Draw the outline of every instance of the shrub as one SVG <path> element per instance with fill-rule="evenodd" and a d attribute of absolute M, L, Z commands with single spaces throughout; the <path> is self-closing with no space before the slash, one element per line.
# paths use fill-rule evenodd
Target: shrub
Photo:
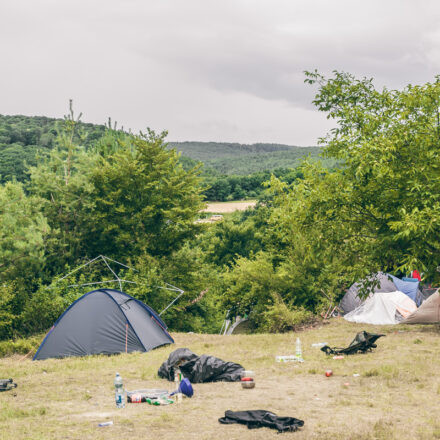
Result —
<path fill-rule="evenodd" d="M 43 339 L 44 335 L 43 334 L 39 334 L 30 338 L 13 340 L 3 341 L 0 342 L 0 357 L 9 356 L 16 354 L 26 354 L 30 352 L 34 352 L 35 353 Z"/>
<path fill-rule="evenodd" d="M 301 307 L 289 308 L 285 303 L 280 296 L 275 294 L 274 297 L 274 304 L 268 307 L 267 310 L 262 313 L 259 320 L 259 330 L 272 333 L 285 332 L 294 330 L 301 325 L 311 321 L 315 315 Z"/>

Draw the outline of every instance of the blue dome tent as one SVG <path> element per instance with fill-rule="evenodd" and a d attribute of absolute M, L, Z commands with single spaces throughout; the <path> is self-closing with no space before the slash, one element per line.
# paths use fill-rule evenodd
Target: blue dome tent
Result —
<path fill-rule="evenodd" d="M 163 345 L 175 343 L 168 332 L 165 324 L 155 311 L 140 301 L 121 291 L 110 289 L 98 289 L 85 294 L 68 307 L 55 323 L 41 344 L 33 359 L 37 360 L 97 354 L 112 354 L 137 351 L 146 352 Z"/>

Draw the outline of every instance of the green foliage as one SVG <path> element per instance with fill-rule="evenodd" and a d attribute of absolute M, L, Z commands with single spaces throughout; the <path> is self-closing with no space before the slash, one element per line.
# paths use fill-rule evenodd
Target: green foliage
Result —
<path fill-rule="evenodd" d="M 107 255 L 117 255 L 119 249 L 130 250 L 130 255 L 134 256 L 146 252 L 152 255 L 163 255 L 171 253 L 181 243 L 195 234 L 196 228 L 194 221 L 199 210 L 203 207 L 200 183 L 197 168 L 185 171 L 178 162 L 178 155 L 173 151 L 165 150 L 164 139 L 166 133 L 157 135 L 150 130 L 146 136 L 126 136 L 119 140 L 119 150 L 107 156 L 101 156 L 91 174 L 90 180 L 93 190 L 93 217 L 89 225 L 87 242 L 92 243 L 95 250 Z"/>
<path fill-rule="evenodd" d="M 89 216 L 94 206 L 94 188 L 90 180 L 90 175 L 95 164 L 98 156 L 92 152 L 87 152 L 85 147 L 76 143 L 76 139 L 82 139 L 79 118 L 75 118 L 72 108 L 70 114 L 65 117 L 64 124 L 59 130 L 55 146 L 48 155 L 39 157 L 37 165 L 29 168 L 30 178 L 28 188 L 29 192 L 42 200 L 42 211 L 46 217 L 53 232 L 48 244 L 49 264 L 55 269 L 59 269 L 69 262 L 75 261 L 86 253 L 85 233 L 88 229 Z"/>
<path fill-rule="evenodd" d="M 31 117 L 19 115 L 11 116 L 0 115 L 0 184 L 14 179 L 23 182 L 29 179 L 26 170 L 28 165 L 35 165 L 38 154 L 46 153 L 56 146 L 60 128 L 64 124 L 63 120 L 44 117 Z M 74 140 L 88 147 L 94 143 L 105 133 L 105 126 L 79 122 L 83 136 L 80 140 L 79 135 L 75 135 Z"/>
<path fill-rule="evenodd" d="M 439 244 L 440 224 L 440 157 L 438 153 L 440 89 L 440 80 L 420 86 L 408 86 L 402 90 L 376 90 L 371 79 L 358 80 L 348 74 L 335 72 L 334 78 L 326 79 L 315 72 L 307 75 L 310 81 L 320 86 L 314 102 L 317 107 L 338 121 L 338 127 L 320 141 L 327 144 L 325 155 L 344 161 L 341 169 L 327 175 L 308 176 L 307 185 L 311 190 L 311 197 L 305 200 L 306 206 L 303 225 L 319 224 L 322 231 L 331 231 L 327 236 L 327 249 L 331 252 L 342 250 L 355 261 L 360 256 L 369 260 L 368 266 L 378 266 L 387 270 L 398 270 L 405 273 L 416 267 L 428 277 L 438 276 L 436 270 L 440 262 Z"/>
<path fill-rule="evenodd" d="M 290 183 L 301 177 L 301 173 L 296 170 L 281 168 L 275 170 L 255 173 L 248 175 L 239 176 L 231 175 L 216 175 L 204 174 L 204 181 L 208 188 L 203 192 L 207 200 L 225 201 L 255 198 L 262 196 L 265 190 L 265 182 L 269 181 L 272 175 L 276 176 L 283 181 Z"/>
<path fill-rule="evenodd" d="M 104 271 L 92 268 L 84 279 L 75 275 L 58 286 L 50 281 L 93 256 L 104 254 L 135 267 L 136 271 L 124 270 L 119 275 L 137 284 L 126 285 L 126 291 L 161 312 L 179 293 L 161 288 L 170 283 L 186 291 L 163 316 L 172 330 L 218 332 L 225 312 L 249 315 L 254 331 L 289 331 L 329 306 L 353 282 L 379 270 L 406 273 L 417 267 L 429 281 L 438 282 L 440 261 L 440 157 L 437 146 L 440 133 L 440 79 L 422 86 L 409 86 L 402 90 L 376 90 L 372 81 L 337 72 L 328 80 L 316 72 L 308 73 L 306 81 L 319 86 L 314 104 L 337 122 L 337 127 L 322 139 L 324 162 L 316 162 L 317 149 L 307 149 L 313 156 L 294 171 L 288 168 L 306 152 L 288 146 L 186 143 L 172 145 L 194 158 L 182 157 L 165 143 L 165 134 L 130 135 L 114 128 L 90 133 L 71 112 L 57 129 L 30 130 L 14 127 L 25 122 L 0 119 L 0 172 L 8 182 L 0 187 L 0 339 L 46 330 L 66 307 L 87 289 L 68 288 L 69 284 L 105 280 Z M 227 216 L 223 222 L 207 226 L 194 223 L 202 204 L 203 195 L 210 199 L 225 200 L 248 197 L 259 197 L 257 209 Z M 263 171 L 251 175 L 255 163 L 267 162 Z M 46 145 L 38 156 L 32 156 L 33 145 Z M 30 166 L 28 171 L 15 160 L 22 155 Z M 25 190 L 12 176 L 22 179 L 29 175 Z M 197 159 L 206 163 L 203 171 Z M 90 134 L 99 134 L 91 143 Z"/>
<path fill-rule="evenodd" d="M 0 341 L 0 357 L 10 356 L 14 354 L 22 354 L 24 355 L 30 353 L 35 352 L 42 341 L 44 336 L 43 334 L 37 334 L 30 337 L 24 338 L 20 338 L 12 340 Z"/>
<path fill-rule="evenodd" d="M 12 305 L 14 297 L 14 290 L 12 285 L 4 283 L 0 285 L 0 340 L 7 339 L 12 337 L 13 324 L 15 316 L 12 310 Z"/>
<path fill-rule="evenodd" d="M 259 320 L 259 332 L 280 333 L 296 330 L 299 326 L 310 322 L 314 317 L 313 313 L 304 309 L 303 307 L 297 307 L 289 308 L 279 295 L 275 295 L 274 300 L 274 304 L 268 307 L 267 310 L 263 311 Z"/>
<path fill-rule="evenodd" d="M 262 248 L 261 240 L 258 236 L 258 231 L 255 224 L 256 216 L 250 216 L 246 221 L 246 215 L 240 212 L 236 212 L 226 218 L 222 221 L 210 227 L 204 235 L 199 236 L 200 245 L 204 251 L 206 260 L 220 267 L 226 265 L 231 267 L 237 257 L 248 257 Z"/>
<path fill-rule="evenodd" d="M 193 160 L 203 162 L 207 168 L 213 170 L 215 174 L 226 175 L 247 175 L 260 172 L 271 171 L 280 168 L 294 168 L 298 166 L 304 158 L 310 156 L 314 158 L 318 157 L 320 153 L 320 148 L 316 147 L 299 147 L 277 144 L 264 144 L 260 143 L 251 145 L 234 143 L 198 142 L 171 142 L 170 146 Z"/>
<path fill-rule="evenodd" d="M 41 264 L 44 260 L 44 255 L 45 237 L 49 234 L 50 230 L 47 220 L 39 211 L 40 201 L 37 197 L 26 197 L 21 184 L 9 182 L 0 187 L 0 280 L 11 278 L 35 264 Z"/>

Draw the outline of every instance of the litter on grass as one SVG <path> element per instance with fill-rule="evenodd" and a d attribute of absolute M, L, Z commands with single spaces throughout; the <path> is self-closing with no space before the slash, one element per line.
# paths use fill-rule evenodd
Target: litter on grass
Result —
<path fill-rule="evenodd" d="M 300 363 L 304 362 L 304 358 L 300 358 L 295 355 L 285 355 L 283 356 L 276 356 L 276 362 L 300 362 Z"/>

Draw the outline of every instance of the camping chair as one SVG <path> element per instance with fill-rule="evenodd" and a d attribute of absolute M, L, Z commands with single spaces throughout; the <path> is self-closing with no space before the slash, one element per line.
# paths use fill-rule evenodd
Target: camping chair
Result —
<path fill-rule="evenodd" d="M 357 334 L 354 339 L 351 343 L 347 348 L 342 348 L 334 347 L 332 348 L 326 345 L 320 349 L 328 355 L 333 354 L 333 355 L 348 354 L 346 355 L 355 354 L 358 352 L 365 353 L 377 347 L 375 343 L 376 340 L 385 335 L 381 334 L 373 334 L 363 331 Z"/>

